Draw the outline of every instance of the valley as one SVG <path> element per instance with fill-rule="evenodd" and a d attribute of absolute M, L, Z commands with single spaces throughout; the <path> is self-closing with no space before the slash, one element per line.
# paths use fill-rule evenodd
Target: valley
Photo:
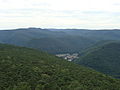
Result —
<path fill-rule="evenodd" d="M 32 49 L 23 47 L 14 46 L 12 45 L 0 44 L 0 90 L 119 90 L 120 88 L 120 80 L 118 79 L 113 78 L 109 76 L 98 72 L 92 69 L 81 66 L 65 60 L 63 59 L 57 58 L 56 56 L 52 55 L 50 55 L 47 53 Z"/>
<path fill-rule="evenodd" d="M 70 61 L 72 61 L 79 58 L 78 55 L 78 53 L 75 53 L 71 54 L 67 53 L 65 54 L 56 54 L 56 56 L 64 59 Z"/>
<path fill-rule="evenodd" d="M 0 0 L 0 90 L 120 90 L 120 0 Z"/>
<path fill-rule="evenodd" d="M 67 29 L 53 29 L 31 28 L 19 28 L 21 29 L 7 30 L 0 30 L 0 86 L 0 90 L 119 90 L 120 88 L 120 34 L 120 30 L 101 30 Z"/>

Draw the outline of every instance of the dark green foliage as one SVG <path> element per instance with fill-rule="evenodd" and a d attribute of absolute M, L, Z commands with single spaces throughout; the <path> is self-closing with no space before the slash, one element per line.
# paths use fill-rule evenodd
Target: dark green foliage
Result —
<path fill-rule="evenodd" d="M 120 68 L 120 43 L 118 42 L 109 42 L 111 43 L 107 43 L 101 46 L 94 48 L 91 49 L 85 52 L 80 58 L 81 59 L 74 61 L 80 64 L 85 66 L 90 67 L 96 70 L 112 76 L 117 77 L 119 78 L 120 74 L 120 70 L 119 72 Z"/>
<path fill-rule="evenodd" d="M 31 90 L 31 88 L 28 83 L 24 82 L 20 82 L 19 84 L 18 82 L 18 85 L 13 87 L 13 90 Z"/>
<path fill-rule="evenodd" d="M 120 81 L 118 80 L 97 72 L 93 70 L 80 66 L 64 60 L 58 58 L 54 56 L 50 55 L 46 53 L 40 52 L 36 50 L 25 48 L 7 45 L 4 45 L 0 44 L 0 90 L 119 90 L 120 88 Z"/>
<path fill-rule="evenodd" d="M 44 85 L 40 84 L 38 84 L 35 89 L 36 90 L 43 90 L 44 89 Z"/>

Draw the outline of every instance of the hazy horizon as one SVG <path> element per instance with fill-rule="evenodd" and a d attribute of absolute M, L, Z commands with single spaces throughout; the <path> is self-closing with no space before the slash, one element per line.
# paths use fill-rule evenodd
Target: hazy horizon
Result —
<path fill-rule="evenodd" d="M 106 28 L 102 29 L 92 29 L 82 28 L 47 28 L 35 27 L 22 27 L 18 28 L 12 28 L 4 29 L 0 29 L 0 31 L 3 30 L 11 30 L 24 29 L 28 29 L 32 28 L 39 29 L 47 29 L 52 30 L 53 29 L 53 30 L 57 29 L 55 30 L 59 29 L 58 30 L 60 29 L 63 30 L 61 29 L 66 30 L 64 29 L 68 30 L 67 29 L 73 30 L 71 29 L 78 30 L 120 30 L 119 28 L 115 28 L 111 29 L 112 28 L 108 28 L 104 29 Z"/>
<path fill-rule="evenodd" d="M 120 28 L 120 1 L 118 0 L 35 0 L 37 1 L 31 0 L 0 0 L 0 30 L 7 29 L 25 28 L 30 27 L 50 28 L 67 29 L 65 28 L 86 29 L 115 29 Z"/>

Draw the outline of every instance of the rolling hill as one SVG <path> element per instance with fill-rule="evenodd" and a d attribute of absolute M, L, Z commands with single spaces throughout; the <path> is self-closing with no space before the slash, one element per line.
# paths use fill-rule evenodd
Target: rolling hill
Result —
<path fill-rule="evenodd" d="M 0 30 L 0 43 L 16 45 L 20 46 L 31 47 L 40 50 L 48 52 L 53 54 L 64 53 L 73 53 L 80 52 L 90 47 L 100 41 L 111 40 L 120 40 L 120 30 L 112 29 L 114 30 L 92 30 L 74 29 L 50 29 L 32 28 L 20 28 L 22 29 L 6 30 Z"/>
<path fill-rule="evenodd" d="M 119 72 L 120 68 L 120 42 L 113 41 L 109 43 L 105 43 L 105 44 L 98 47 L 93 48 L 83 53 L 85 54 L 81 55 L 79 59 L 77 60 L 75 60 L 75 62 L 81 65 L 89 67 L 101 72 L 118 78 L 120 77 L 120 70 Z"/>
<path fill-rule="evenodd" d="M 120 81 L 109 76 L 102 74 L 91 69 L 80 66 L 71 62 L 66 61 L 56 57 L 43 52 L 42 52 L 32 49 L 21 47 L 14 46 L 10 45 L 0 44 L 0 90 L 119 90 L 120 88 Z"/>
<path fill-rule="evenodd" d="M 71 53 L 80 51 L 88 47 L 89 47 L 95 43 L 95 41 L 88 38 L 77 35 L 78 36 L 74 35 L 70 35 L 65 32 L 59 31 L 61 32 L 51 31 L 47 29 L 35 28 L 25 28 L 23 29 L 7 30 L 0 30 L 0 43 L 8 44 L 12 44 L 14 45 L 30 47 L 41 50 L 46 51 L 50 53 L 56 54 L 57 53 L 64 53 L 68 52 Z"/>
<path fill-rule="evenodd" d="M 72 53 L 79 52 L 79 50 L 81 51 L 85 49 L 86 48 L 87 48 L 91 46 L 96 42 L 92 40 L 84 37 L 78 36 L 63 36 L 65 37 L 60 37 L 52 38 L 54 37 L 47 38 L 33 39 L 29 41 L 27 45 L 24 45 L 27 47 L 36 48 L 40 50 L 55 54 L 60 53 Z"/>

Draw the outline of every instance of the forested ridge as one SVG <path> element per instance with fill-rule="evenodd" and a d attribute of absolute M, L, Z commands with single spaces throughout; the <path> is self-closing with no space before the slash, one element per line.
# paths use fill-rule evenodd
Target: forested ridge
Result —
<path fill-rule="evenodd" d="M 18 29 L 4 30 L 0 30 L 0 43 L 9 44 L 20 46 L 23 46 L 32 48 L 48 52 L 49 53 L 55 54 L 64 53 L 73 53 L 82 52 L 82 51 L 87 49 L 93 45 L 94 45 L 99 42 L 103 41 L 116 40 L 120 40 L 120 30 L 112 29 L 114 30 L 93 30 L 75 29 L 51 29 L 33 28 L 20 28 Z"/>
<path fill-rule="evenodd" d="M 116 41 L 113 41 L 106 43 L 102 45 L 97 46 L 87 50 L 88 51 L 83 52 L 80 57 L 79 59 L 74 61 L 75 62 L 81 65 L 89 67 L 101 72 L 112 76 L 115 77 L 120 78 L 120 70 L 119 72 L 120 68 L 120 42 Z"/>
<path fill-rule="evenodd" d="M 95 71 L 91 69 L 86 68 L 61 59 L 49 54 L 35 50 L 27 48 L 14 46 L 2 44 L 0 44 L 0 90 L 120 90 L 120 81 L 111 77 Z"/>

